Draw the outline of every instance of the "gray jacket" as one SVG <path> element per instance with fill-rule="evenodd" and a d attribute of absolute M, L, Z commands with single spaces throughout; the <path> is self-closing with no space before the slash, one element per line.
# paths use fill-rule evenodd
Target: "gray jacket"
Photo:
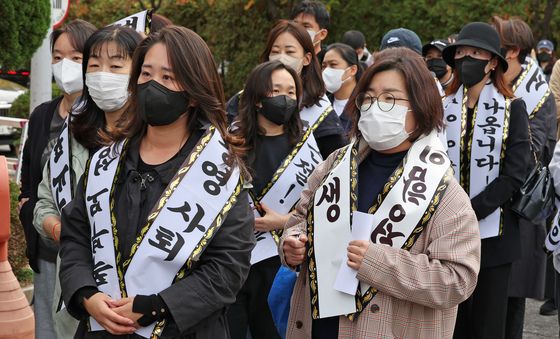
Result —
<path fill-rule="evenodd" d="M 50 183 L 50 179 L 49 162 L 47 162 L 43 170 L 43 178 L 38 187 L 38 200 L 34 209 L 33 225 L 39 234 L 49 245 L 58 246 L 47 232 L 43 229 L 43 220 L 49 216 L 60 216 L 52 194 L 52 187 Z M 55 290 L 53 292 L 53 305 L 52 305 L 55 330 L 59 339 L 73 338 L 75 332 L 78 325 L 77 321 L 69 315 L 66 309 L 61 309 L 61 290 L 58 275 L 60 261 L 57 257 Z M 83 173 L 89 157 L 89 151 L 79 143 L 71 136 L 71 175 L 73 188 L 75 193 L 77 180 Z"/>

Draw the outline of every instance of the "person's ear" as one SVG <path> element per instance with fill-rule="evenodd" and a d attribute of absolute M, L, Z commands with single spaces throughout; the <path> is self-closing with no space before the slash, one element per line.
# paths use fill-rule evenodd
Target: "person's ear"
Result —
<path fill-rule="evenodd" d="M 326 29 L 321 29 L 317 34 L 319 41 L 323 41 L 327 38 L 328 34 L 328 30 Z"/>
<path fill-rule="evenodd" d="M 517 59 L 520 53 L 520 48 L 518 47 L 513 47 L 513 48 L 507 50 L 505 57 L 507 61 L 508 60 Z"/>
<path fill-rule="evenodd" d="M 355 74 L 356 76 L 358 70 L 358 66 L 357 65 L 353 65 L 349 67 L 349 71 L 346 72 L 348 72 L 350 77 L 355 77 Z"/>
<path fill-rule="evenodd" d="M 312 54 L 308 52 L 308 53 L 305 54 L 303 60 L 303 66 L 308 66 L 311 62 L 312 58 Z"/>
<path fill-rule="evenodd" d="M 492 57 L 494 58 L 490 59 L 485 68 L 485 72 L 487 73 L 491 71 L 494 71 L 498 64 L 498 58 L 496 57 Z"/>

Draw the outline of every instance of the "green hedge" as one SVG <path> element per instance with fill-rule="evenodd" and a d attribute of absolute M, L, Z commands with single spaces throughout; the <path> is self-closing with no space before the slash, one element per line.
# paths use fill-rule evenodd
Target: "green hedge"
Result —
<path fill-rule="evenodd" d="M 25 67 L 28 63 L 36 49 L 40 46 L 47 32 L 50 22 L 50 14 L 51 12 L 49 0 L 2 0 L 0 6 L 0 18 L 2 18 L 2 29 L 0 29 L 0 40 L 2 43 L 0 50 L 0 65 L 4 67 Z"/>
<path fill-rule="evenodd" d="M 28 119 L 30 114 L 29 110 L 30 100 L 30 92 L 28 91 L 21 95 L 13 102 L 11 107 L 8 113 L 8 116 L 18 118 Z M 58 87 L 54 82 L 52 85 L 52 97 L 54 98 L 62 94 L 61 90 Z"/>

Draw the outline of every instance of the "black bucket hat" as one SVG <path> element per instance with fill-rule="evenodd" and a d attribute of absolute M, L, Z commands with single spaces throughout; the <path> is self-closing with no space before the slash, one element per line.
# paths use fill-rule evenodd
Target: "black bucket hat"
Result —
<path fill-rule="evenodd" d="M 494 27 L 486 23 L 478 22 L 474 22 L 466 25 L 461 29 L 456 42 L 445 48 L 442 52 L 442 56 L 446 63 L 452 67 L 455 65 L 455 51 L 458 46 L 469 46 L 483 49 L 498 57 L 499 62 L 502 64 L 504 71 L 508 69 L 508 64 L 506 60 L 502 55 L 500 49 L 500 38 L 498 33 Z"/>

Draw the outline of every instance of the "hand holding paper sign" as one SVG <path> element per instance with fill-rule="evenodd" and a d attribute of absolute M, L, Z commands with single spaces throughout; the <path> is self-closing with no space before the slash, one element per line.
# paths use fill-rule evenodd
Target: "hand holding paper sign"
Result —
<path fill-rule="evenodd" d="M 344 258 L 343 262 L 347 263 L 340 266 L 333 288 L 338 291 L 352 295 L 355 295 L 357 290 L 359 281 L 356 277 L 357 273 L 369 244 L 369 239 L 373 225 L 373 215 L 356 211 L 353 213 L 352 232 L 352 240 L 349 244 L 348 248 L 347 257 Z"/>
<path fill-rule="evenodd" d="M 354 240 L 349 243 L 348 250 L 348 261 L 347 263 L 349 267 L 357 271 L 360 267 L 363 259 L 370 243 L 370 240 Z"/>

